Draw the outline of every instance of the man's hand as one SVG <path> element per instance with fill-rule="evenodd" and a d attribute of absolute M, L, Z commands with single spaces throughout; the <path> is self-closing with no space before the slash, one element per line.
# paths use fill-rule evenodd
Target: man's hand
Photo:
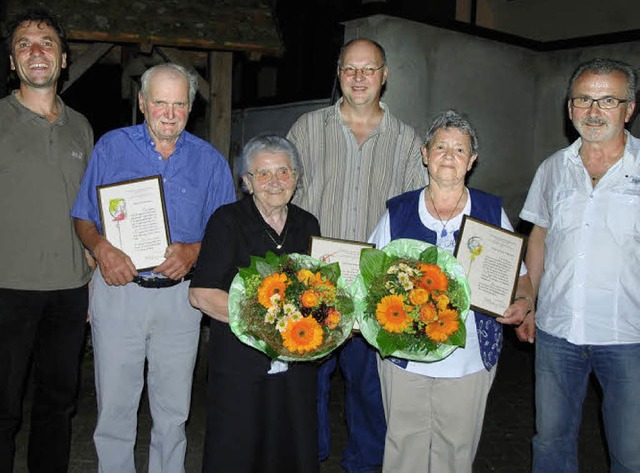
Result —
<path fill-rule="evenodd" d="M 535 315 L 534 310 L 528 314 L 520 325 L 515 328 L 516 335 L 521 342 L 534 343 L 535 339 L 536 330 L 535 319 Z"/>
<path fill-rule="evenodd" d="M 153 269 L 153 273 L 159 273 L 171 279 L 178 280 L 184 277 L 191 269 L 195 264 L 197 260 L 201 246 L 200 242 L 188 244 L 178 242 L 170 245 L 165 252 L 165 261 L 157 267 Z"/>
<path fill-rule="evenodd" d="M 503 316 L 495 318 L 499 323 L 507 325 L 520 325 L 525 319 L 532 309 L 532 304 L 530 298 L 517 298 L 504 312 Z"/>
<path fill-rule="evenodd" d="M 138 274 L 132 261 L 125 253 L 115 247 L 105 239 L 101 239 L 94 247 L 93 252 L 98 262 L 99 268 L 104 279 L 107 284 L 113 286 L 120 286 L 125 285 L 132 281 Z"/>

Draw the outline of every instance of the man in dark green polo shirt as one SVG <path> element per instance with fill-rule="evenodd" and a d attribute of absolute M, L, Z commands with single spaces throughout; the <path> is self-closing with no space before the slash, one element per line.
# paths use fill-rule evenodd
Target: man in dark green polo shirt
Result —
<path fill-rule="evenodd" d="M 19 88 L 0 101 L 0 259 L 0 403 L 0 472 L 12 472 L 16 437 L 21 421 L 23 395 L 31 359 L 33 364 L 35 385 L 31 417 L 28 461 L 30 471 L 67 471 L 70 446 L 71 417 L 75 408 L 81 353 L 85 336 L 88 291 L 87 284 L 91 275 L 82 246 L 75 233 L 70 212 L 93 145 L 93 133 L 86 118 L 65 105 L 56 93 L 61 70 L 67 67 L 67 43 L 64 31 L 53 16 L 46 11 L 32 10 L 19 15 L 9 23 L 10 66 L 20 80 Z"/>

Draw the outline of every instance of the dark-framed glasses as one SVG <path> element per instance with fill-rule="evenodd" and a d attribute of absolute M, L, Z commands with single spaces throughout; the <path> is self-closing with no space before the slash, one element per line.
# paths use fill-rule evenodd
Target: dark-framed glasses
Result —
<path fill-rule="evenodd" d="M 340 72 L 347 77 L 351 77 L 356 76 L 358 71 L 360 71 L 362 75 L 368 77 L 372 76 L 379 70 L 383 68 L 386 64 L 383 64 L 379 67 L 368 66 L 361 68 L 356 68 L 352 66 L 342 67 L 339 68 Z"/>
<path fill-rule="evenodd" d="M 613 109 L 617 108 L 620 104 L 628 102 L 628 100 L 609 96 L 602 97 L 598 99 L 593 98 L 585 96 L 578 97 L 572 97 L 570 100 L 573 107 L 582 109 L 586 109 L 590 108 L 595 101 L 600 109 Z"/>
<path fill-rule="evenodd" d="M 246 173 L 256 179 L 260 183 L 266 183 L 270 181 L 274 177 L 281 181 L 288 181 L 292 178 L 296 171 L 288 167 L 279 167 L 281 168 L 269 169 L 265 168 L 256 170 L 254 173 L 248 172 Z"/>

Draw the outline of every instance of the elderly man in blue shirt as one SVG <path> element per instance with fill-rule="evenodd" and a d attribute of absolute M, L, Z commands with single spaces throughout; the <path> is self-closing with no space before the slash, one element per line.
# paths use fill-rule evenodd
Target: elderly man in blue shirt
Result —
<path fill-rule="evenodd" d="M 145 117 L 145 124 L 118 129 L 105 134 L 96 144 L 72 212 L 77 233 L 97 261 L 99 270 L 95 272 L 90 307 L 98 409 L 98 418 L 94 438 L 101 472 L 135 472 L 134 450 L 139 402 L 144 382 L 145 359 L 148 363 L 147 379 L 149 402 L 153 423 L 149 455 L 149 471 L 183 472 L 186 447 L 185 424 L 189 413 L 192 377 L 197 352 L 201 313 L 190 306 L 188 299 L 190 272 L 197 259 L 204 230 L 209 217 L 217 207 L 235 200 L 235 191 L 230 169 L 225 159 L 214 147 L 184 130 L 197 89 L 196 77 L 176 64 L 164 64 L 148 69 L 142 77 L 139 107 Z M 155 176 L 161 175 L 171 242 L 165 253 L 165 260 L 151 271 L 139 274 L 129 255 L 112 245 L 103 235 L 96 186 Z"/>

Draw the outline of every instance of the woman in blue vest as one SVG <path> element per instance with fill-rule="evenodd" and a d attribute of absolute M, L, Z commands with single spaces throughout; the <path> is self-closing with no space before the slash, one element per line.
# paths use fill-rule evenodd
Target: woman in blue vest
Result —
<path fill-rule="evenodd" d="M 389 358 L 378 360 L 387 427 L 383 472 L 440 472 L 470 473 L 481 434 L 487 397 L 496 372 L 496 365 L 502 343 L 502 324 L 520 324 L 532 309 L 532 286 L 524 264 L 518 282 L 515 301 L 498 319 L 469 311 L 466 322 L 467 336 L 466 346 L 457 350 L 439 362 L 425 363 Z M 475 130 L 463 115 L 450 110 L 438 115 L 431 124 L 421 148 L 424 163 L 428 169 L 430 179 L 427 187 L 405 193 L 389 200 L 385 212 L 370 239 L 379 249 L 394 239 L 409 238 L 425 241 L 453 253 L 463 216 L 468 215 L 508 230 L 513 230 L 499 197 L 465 186 L 465 178 L 477 158 L 478 142 Z"/>

